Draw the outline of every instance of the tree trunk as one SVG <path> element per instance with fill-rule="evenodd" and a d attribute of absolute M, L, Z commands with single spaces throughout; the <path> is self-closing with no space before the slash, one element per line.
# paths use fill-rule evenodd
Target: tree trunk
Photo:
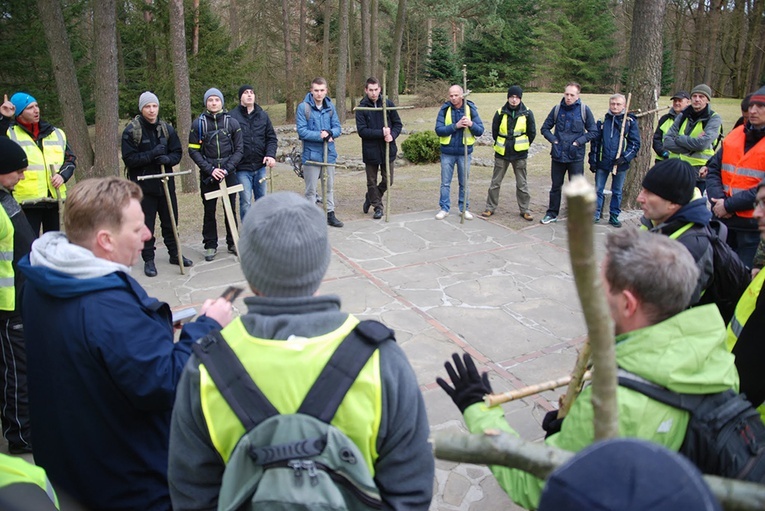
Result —
<path fill-rule="evenodd" d="M 337 80 L 335 101 L 340 122 L 344 124 L 346 117 L 346 105 L 345 101 L 346 95 L 346 83 L 349 48 L 349 0 L 339 0 L 339 44 L 337 71 Z"/>
<path fill-rule="evenodd" d="M 290 3 L 289 0 L 282 0 L 283 33 L 284 41 L 285 73 L 285 86 L 286 114 L 285 121 L 291 123 L 295 121 L 294 80 L 293 52 L 291 46 L 289 7 Z"/>
<path fill-rule="evenodd" d="M 194 22 L 192 38 L 192 54 L 197 55 L 199 51 L 199 41 L 200 19 L 200 0 L 193 0 L 193 8 Z"/>
<path fill-rule="evenodd" d="M 709 85 L 714 90 L 719 88 L 719 84 L 713 83 L 713 73 L 716 67 L 715 66 L 720 49 L 719 33 L 720 29 L 721 6 L 722 0 L 711 0 L 710 10 L 708 14 L 708 21 L 705 32 L 705 37 L 708 43 L 707 52 L 705 56 L 706 60 L 703 76 L 703 82 Z"/>
<path fill-rule="evenodd" d="M 77 158 L 77 177 L 84 178 L 93 177 L 93 169 L 94 153 L 85 118 L 85 114 L 72 55 L 60 1 L 37 0 L 38 10 L 44 30 L 51 61 L 67 139 Z"/>
<path fill-rule="evenodd" d="M 362 47 L 362 69 L 364 81 L 373 74 L 371 35 L 372 30 L 371 25 L 370 4 L 370 0 L 360 0 L 361 35 Z"/>
<path fill-rule="evenodd" d="M 118 87 L 116 33 L 116 0 L 101 0 L 94 3 L 95 47 L 95 147 L 99 149 L 95 153 L 94 174 L 99 176 L 120 175 L 120 167 L 118 159 L 119 149 Z"/>
<path fill-rule="evenodd" d="M 239 47 L 240 43 L 239 15 L 237 3 L 237 0 L 229 0 L 229 24 L 231 36 L 230 45 L 230 49 L 233 50 Z"/>
<path fill-rule="evenodd" d="M 406 8 L 407 0 L 399 0 L 393 39 L 393 58 L 391 64 L 390 83 L 387 84 L 387 89 L 389 96 L 394 103 L 398 104 L 399 98 L 399 88 L 401 61 L 401 56 L 403 40 L 403 36 L 406 23 Z"/>
<path fill-rule="evenodd" d="M 152 77 L 156 76 L 157 66 L 157 62 L 156 39 L 151 27 L 153 20 L 152 9 L 154 2 L 153 0 L 144 0 L 145 8 L 143 12 L 146 27 L 144 43 L 146 51 L 146 78 L 151 82 Z"/>
<path fill-rule="evenodd" d="M 667 0 L 636 0 L 633 12 L 629 58 L 628 91 L 632 93 L 632 109 L 651 110 L 657 108 L 657 100 L 661 85 L 662 52 L 662 30 Z M 628 208 L 636 208 L 636 198 L 642 187 L 642 181 L 653 161 L 652 141 L 655 115 L 646 115 L 638 118 L 638 126 L 640 131 L 641 147 L 637 157 L 632 161 L 626 179 L 623 194 L 623 201 Z"/>
<path fill-rule="evenodd" d="M 177 124 L 176 128 L 183 146 L 185 147 L 191 128 L 192 115 L 191 110 L 189 70 L 187 59 L 184 8 L 184 0 L 169 0 L 170 41 L 173 63 L 174 85 Z M 187 151 L 184 151 L 180 164 L 180 170 L 192 170 L 192 173 L 182 177 L 182 190 L 187 193 L 198 191 L 197 173 L 194 165 Z"/>
<path fill-rule="evenodd" d="M 380 66 L 379 37 L 379 31 L 378 27 L 379 19 L 379 0 L 371 0 L 370 11 L 370 31 L 371 61 L 371 74 L 381 79 L 382 72 Z"/>
<path fill-rule="evenodd" d="M 332 12 L 331 5 L 331 0 L 325 0 L 324 24 L 323 29 L 322 65 L 322 72 L 325 77 L 329 75 L 329 57 L 331 16 Z"/>
<path fill-rule="evenodd" d="M 306 65 L 307 55 L 306 25 L 306 0 L 300 0 L 299 9 L 299 50 L 301 65 L 301 76 L 305 75 L 307 67 Z"/>

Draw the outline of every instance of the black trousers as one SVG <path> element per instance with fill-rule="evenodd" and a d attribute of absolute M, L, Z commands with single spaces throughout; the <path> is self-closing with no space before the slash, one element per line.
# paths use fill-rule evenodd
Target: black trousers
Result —
<path fill-rule="evenodd" d="M 39 236 L 41 226 L 44 232 L 60 230 L 58 203 L 47 202 L 31 206 L 22 206 L 22 208 L 35 236 Z"/>
<path fill-rule="evenodd" d="M 571 162 L 558 162 L 552 159 L 551 166 L 551 188 L 549 194 L 549 204 L 546 214 L 557 218 L 559 213 L 561 201 L 562 187 L 566 173 L 568 172 L 568 177 L 570 182 L 572 176 L 577 175 L 582 175 L 584 167 L 583 161 Z"/>
<path fill-rule="evenodd" d="M 386 179 L 385 164 L 365 164 L 367 183 L 367 197 L 372 207 L 376 209 L 383 209 L 382 197 L 388 188 L 388 183 Z M 392 160 L 389 165 L 390 181 L 392 186 L 394 171 L 394 163 Z M 381 179 L 378 185 L 377 181 L 377 176 L 379 172 Z"/>
<path fill-rule="evenodd" d="M 203 180 L 200 185 L 200 189 L 203 202 L 204 213 L 203 220 L 203 241 L 205 249 L 218 247 L 218 237 L 216 215 L 216 210 L 218 198 L 207 200 L 203 196 L 210 191 L 218 191 L 220 188 L 218 181 L 212 180 L 207 184 Z M 234 242 L 229 223 L 228 218 L 224 216 L 225 220 L 227 247 L 234 247 Z M 230 201 L 235 223 L 238 226 L 236 218 L 236 193 L 228 195 Z M 226 182 L 227 186 L 235 186 L 238 182 L 235 173 L 230 173 L 226 178 Z"/>
<path fill-rule="evenodd" d="M 178 252 L 169 211 L 167 205 L 167 201 L 164 195 L 149 195 L 145 191 L 141 202 L 141 206 L 145 217 L 145 224 L 153 237 L 145 242 L 142 252 L 142 257 L 144 261 L 154 260 L 155 256 L 155 222 L 158 213 L 160 220 L 160 224 L 161 234 L 170 257 L 177 257 Z M 175 194 L 171 192 L 170 196 L 173 210 L 173 214 L 177 223 L 178 215 L 178 211 L 177 200 Z"/>
<path fill-rule="evenodd" d="M 2 421 L 3 434 L 9 443 L 18 446 L 31 446 L 32 442 L 29 415 L 29 404 L 27 386 L 27 363 L 23 327 L 21 315 L 14 315 L 0 319 L 0 347 L 2 352 L 0 356 L 0 383 L 2 387 L 0 394 L 0 417 Z"/>

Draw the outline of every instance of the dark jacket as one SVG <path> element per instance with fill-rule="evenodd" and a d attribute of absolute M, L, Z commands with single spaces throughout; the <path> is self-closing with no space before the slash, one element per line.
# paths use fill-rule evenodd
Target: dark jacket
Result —
<path fill-rule="evenodd" d="M 706 193 L 709 198 L 723 198 L 726 211 L 732 212 L 752 210 L 756 195 L 756 187 L 735 193 L 731 197 L 726 197 L 723 186 L 721 173 L 723 152 L 724 147 L 721 145 L 717 152 L 707 161 L 708 168 Z M 720 219 L 729 228 L 742 231 L 758 231 L 757 219 L 734 215 L 730 218 Z M 745 153 L 765 137 L 765 130 L 752 129 L 751 124 L 747 123 L 744 129 L 745 135 Z"/>
<path fill-rule="evenodd" d="M 484 131 L 484 126 L 474 103 L 468 100 L 464 100 L 461 108 L 457 109 L 448 101 L 444 103 L 438 113 L 435 128 L 436 134 L 440 137 L 451 136 L 449 144 L 440 146 L 442 153 L 450 155 L 460 155 L 464 154 L 464 147 L 462 132 L 463 128 L 457 128 L 456 124 L 465 114 L 465 105 L 468 105 L 470 109 L 470 118 L 473 124 L 469 129 L 471 134 L 476 138 L 481 136 Z M 445 117 L 447 109 L 451 108 L 451 123 L 447 125 Z M 468 145 L 468 154 L 471 154 L 473 150 L 473 145 Z"/>
<path fill-rule="evenodd" d="M 518 117 L 526 115 L 526 134 L 529 140 L 529 144 L 533 143 L 536 136 L 536 127 L 534 115 L 522 102 L 513 110 L 507 102 L 501 107 L 501 112 L 495 112 L 492 123 L 492 137 L 495 142 L 499 136 L 499 131 L 503 116 L 507 116 L 507 139 L 505 145 L 505 155 L 500 155 L 495 152 L 495 157 L 506 160 L 511 161 L 523 159 L 528 157 L 528 150 L 517 152 L 514 148 L 515 139 L 513 133 Z"/>
<path fill-rule="evenodd" d="M 636 118 L 629 114 L 624 133 L 624 138 L 620 139 L 622 124 L 625 114 L 614 115 L 609 111 L 605 116 L 604 120 L 596 122 L 600 135 L 592 141 L 589 156 L 589 166 L 600 170 L 611 171 L 615 163 L 621 140 L 622 152 L 620 156 L 624 158 L 627 162 L 618 166 L 617 172 L 625 172 L 629 167 L 629 163 L 636 157 L 641 144 L 639 131 Z"/>
<path fill-rule="evenodd" d="M 139 184 L 145 194 L 154 195 L 164 195 L 163 187 L 159 179 L 154 179 L 138 181 L 137 177 L 144 175 L 154 175 L 162 173 L 162 166 L 155 161 L 156 157 L 150 152 L 159 144 L 166 146 L 166 154 L 171 161 L 163 167 L 166 173 L 172 173 L 174 166 L 179 164 L 183 151 L 180 140 L 175 130 L 170 124 L 166 124 L 167 128 L 167 140 L 160 125 L 160 120 L 153 124 L 146 120 L 142 115 L 137 116 L 141 129 L 141 139 L 137 146 L 134 140 L 134 127 L 132 122 L 127 125 L 123 132 L 121 148 L 123 161 L 126 167 L 129 179 Z M 174 179 L 168 179 L 168 187 L 171 193 L 175 191 Z"/>
<path fill-rule="evenodd" d="M 237 168 L 239 170 L 256 171 L 264 167 L 263 159 L 267 156 L 275 159 L 277 147 L 277 137 L 269 116 L 259 105 L 255 104 L 252 112 L 248 113 L 245 106 L 240 105 L 229 112 L 230 116 L 238 121 L 242 130 L 243 150 L 243 156 Z"/>
<path fill-rule="evenodd" d="M 664 223 L 654 226 L 651 221 L 642 216 L 641 224 L 651 231 L 670 236 L 690 222 L 695 224 L 675 239 L 686 247 L 693 257 L 700 272 L 698 282 L 691 301 L 691 305 L 696 305 L 701 297 L 701 293 L 708 288 L 712 281 L 714 269 L 713 258 L 713 248 L 707 235 L 709 222 L 713 216 L 707 208 L 703 197 L 692 201 L 682 207 Z M 703 300 L 699 303 L 711 303 Z"/>
<path fill-rule="evenodd" d="M 586 143 L 595 140 L 598 136 L 598 128 L 591 110 L 579 100 L 569 106 L 565 104 L 565 100 L 561 100 L 560 105 L 553 108 L 548 115 L 541 128 L 541 133 L 551 144 L 551 156 L 554 161 L 564 163 L 583 161 L 586 153 Z M 581 107 L 585 108 L 584 123 L 581 112 Z M 557 120 L 554 116 L 558 108 Z M 576 142 L 577 146 L 571 145 Z"/>
<path fill-rule="evenodd" d="M 36 237 L 21 207 L 16 200 L 8 190 L 0 186 L 0 205 L 12 223 L 13 229 L 13 252 L 14 288 L 16 296 L 15 305 L 15 310 L 11 311 L 0 311 L 0 318 L 19 317 L 21 308 L 21 293 L 25 279 L 23 274 L 18 271 L 18 264 L 20 260 L 30 252 L 30 247 Z"/>
<path fill-rule="evenodd" d="M 242 130 L 237 120 L 232 118 L 228 113 L 223 111 L 213 114 L 206 110 L 193 122 L 189 138 L 189 155 L 200 170 L 200 178 L 205 182 L 210 182 L 212 178 L 212 173 L 215 168 L 225 169 L 232 176 L 243 156 L 243 149 Z"/>
<path fill-rule="evenodd" d="M 653 136 L 652 143 L 652 147 L 657 156 L 664 158 L 666 158 L 663 153 L 668 152 L 664 147 L 664 138 L 674 122 L 677 114 L 671 107 L 669 112 L 659 118 L 656 129 Z M 663 130 L 660 128 L 669 120 L 668 126 Z"/>
<path fill-rule="evenodd" d="M 385 162 L 385 151 L 386 143 L 382 134 L 383 124 L 383 118 L 382 111 L 373 111 L 357 110 L 355 114 L 357 131 L 362 140 L 362 159 L 365 164 L 380 165 Z M 389 160 L 394 161 L 397 153 L 397 146 L 395 141 L 403 127 L 400 117 L 396 110 L 387 110 L 388 124 L 394 141 L 389 144 Z M 358 105 L 362 107 L 375 107 L 382 108 L 382 101 L 380 97 L 375 104 L 365 95 Z M 395 107 L 394 103 L 389 98 L 386 102 L 386 107 Z"/>
<path fill-rule="evenodd" d="M 99 278 L 81 279 L 41 266 L 32 266 L 26 256 L 18 265 L 28 279 L 23 294 L 25 335 L 27 340 L 28 376 L 33 434 L 35 461 L 44 467 L 54 485 L 80 502 L 88 509 L 126 509 L 167 511 L 170 507 L 167 473 L 170 419 L 177 382 L 190 355 L 192 342 L 221 325 L 206 316 L 184 326 L 178 343 L 174 343 L 170 310 L 167 305 L 149 296 L 133 278 L 123 272 L 114 272 Z"/>

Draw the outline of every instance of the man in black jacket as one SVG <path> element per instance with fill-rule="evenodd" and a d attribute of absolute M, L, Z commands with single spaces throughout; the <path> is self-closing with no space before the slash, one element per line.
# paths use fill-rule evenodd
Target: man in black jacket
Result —
<path fill-rule="evenodd" d="M 254 91 L 252 85 L 242 85 L 238 91 L 239 105 L 228 113 L 238 121 L 242 129 L 243 151 L 243 156 L 237 168 L 236 174 L 238 181 L 245 189 L 239 193 L 240 203 L 240 217 L 242 222 L 251 205 L 253 194 L 255 202 L 266 194 L 265 167 L 274 167 L 277 145 L 277 137 L 268 114 L 256 103 Z"/>
<path fill-rule="evenodd" d="M 656 155 L 655 164 L 670 157 L 669 151 L 664 148 L 664 139 L 667 133 L 674 123 L 675 118 L 686 108 L 690 105 L 691 101 L 688 92 L 682 90 L 677 92 L 671 97 L 672 105 L 669 112 L 659 118 L 656 129 L 653 136 L 652 147 Z"/>
<path fill-rule="evenodd" d="M 389 164 L 390 186 L 393 182 L 394 162 L 397 152 L 395 140 L 401 132 L 403 125 L 396 110 L 387 110 L 387 127 L 384 127 L 383 111 L 357 110 L 356 117 L 357 133 L 362 139 L 362 156 L 366 167 L 367 191 L 363 205 L 363 213 L 368 213 L 370 206 L 375 208 L 373 218 L 380 219 L 383 215 L 383 209 L 382 198 L 389 185 L 386 177 L 385 164 L 386 144 L 389 145 Z M 365 91 L 365 97 L 360 101 L 359 107 L 382 108 L 381 89 L 378 79 L 371 77 L 366 80 Z M 386 107 L 395 108 L 394 103 L 386 98 Z M 381 176 L 379 185 L 377 179 L 378 171 Z"/>
<path fill-rule="evenodd" d="M 172 173 L 173 167 L 180 162 L 182 155 L 182 148 L 178 135 L 172 126 L 159 118 L 159 100 L 153 92 L 146 91 L 140 95 L 138 105 L 140 113 L 125 128 L 122 135 L 122 157 L 130 180 L 138 183 L 144 193 L 141 204 L 145 219 L 145 223 L 151 235 L 150 239 L 145 242 L 142 254 L 145 276 L 152 277 L 157 275 L 155 260 L 155 220 L 159 213 L 161 233 L 169 255 L 170 264 L 179 264 L 178 249 L 175 238 L 169 209 L 162 185 L 159 179 L 138 180 L 138 176 Z M 167 183 L 173 210 L 173 218 L 178 219 L 178 211 L 174 179 L 170 178 Z M 192 261 L 183 256 L 183 267 L 189 267 L 193 265 Z"/>

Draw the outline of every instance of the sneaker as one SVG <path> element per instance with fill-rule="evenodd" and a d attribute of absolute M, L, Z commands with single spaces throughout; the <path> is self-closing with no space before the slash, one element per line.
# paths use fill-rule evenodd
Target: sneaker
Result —
<path fill-rule="evenodd" d="M 549 214 L 546 214 L 540 222 L 543 224 L 548 224 L 552 223 L 557 222 L 557 217 L 553 216 Z"/>
<path fill-rule="evenodd" d="M 334 211 L 332 211 L 327 213 L 327 222 L 329 226 L 340 228 L 344 226 L 344 223 L 337 218 Z"/>
<path fill-rule="evenodd" d="M 238 255 L 235 245 L 228 245 L 227 249 L 229 253 L 235 255 L 235 256 Z"/>
<path fill-rule="evenodd" d="M 491 217 L 494 213 L 492 210 L 485 210 L 482 214 L 481 212 L 481 216 L 487 218 Z"/>
<path fill-rule="evenodd" d="M 467 220 L 472 220 L 474 217 L 468 210 L 464 211 L 464 218 Z"/>
<path fill-rule="evenodd" d="M 619 218 L 611 217 L 609 219 L 609 224 L 617 228 L 621 228 L 622 227 L 622 223 L 617 219 Z"/>
<path fill-rule="evenodd" d="M 593 220 L 594 225 L 599 223 L 601 218 L 599 217 L 601 216 L 595 216 Z"/>
<path fill-rule="evenodd" d="M 217 249 L 215 248 L 207 248 L 205 251 L 205 255 L 204 257 L 205 261 L 213 261 L 217 253 Z"/>
<path fill-rule="evenodd" d="M 144 270 L 145 275 L 148 277 L 153 277 L 157 276 L 158 273 L 155 264 L 154 260 L 147 260 L 149 261 L 145 261 Z"/>
<path fill-rule="evenodd" d="M 183 259 L 183 266 L 187 268 L 193 266 L 193 261 L 189 259 L 184 256 Z M 177 255 L 175 256 L 170 256 L 169 261 L 170 265 L 177 265 L 179 264 L 179 260 Z"/>
<path fill-rule="evenodd" d="M 362 208 L 363 213 L 366 214 L 368 213 L 370 208 L 371 204 L 367 195 L 365 198 Z"/>
<path fill-rule="evenodd" d="M 526 212 L 519 215 L 525 220 L 528 221 L 533 221 L 533 217 L 530 213 Z"/>
<path fill-rule="evenodd" d="M 382 208 L 376 208 L 374 212 L 373 219 L 381 219 L 383 216 L 383 212 Z"/>
<path fill-rule="evenodd" d="M 449 214 L 450 213 L 444 210 L 441 210 L 435 215 L 435 219 L 440 220 L 444 220 L 442 219 L 446 218 Z"/>

